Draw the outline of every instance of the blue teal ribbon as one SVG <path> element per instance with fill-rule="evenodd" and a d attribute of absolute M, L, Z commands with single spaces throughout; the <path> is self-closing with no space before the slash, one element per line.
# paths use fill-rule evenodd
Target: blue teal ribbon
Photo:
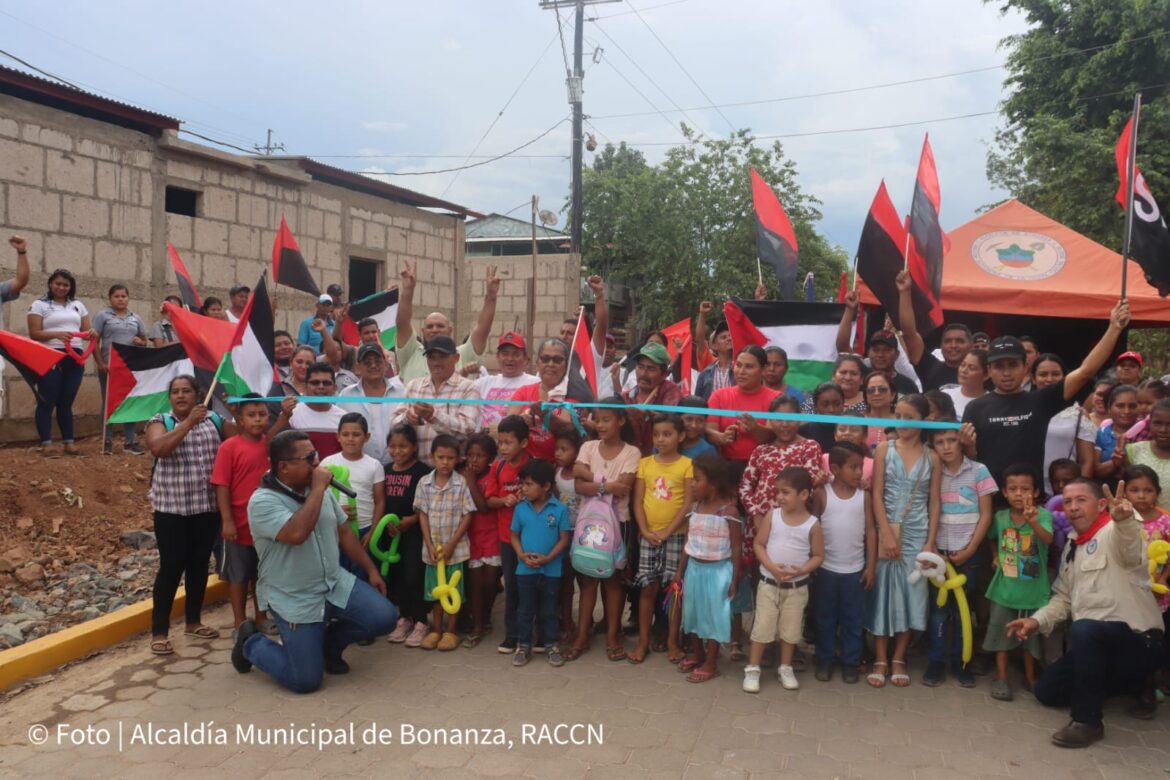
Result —
<path fill-rule="evenodd" d="M 652 404 L 609 404 L 594 402 L 539 402 L 542 409 L 568 409 L 573 416 L 575 424 L 582 430 L 575 409 L 616 409 L 626 411 L 635 410 L 681 414 L 700 414 L 704 416 L 739 417 L 744 414 L 763 420 L 785 420 L 806 423 L 819 423 L 888 428 L 915 428 L 931 430 L 958 430 L 962 424 L 955 422 L 920 420 L 905 420 L 893 418 L 873 418 L 844 415 L 828 415 L 812 413 L 770 412 L 702 408 Z M 278 404 L 288 397 L 293 397 L 299 402 L 314 404 L 328 403 L 337 405 L 375 403 L 483 406 L 505 405 L 531 407 L 533 402 L 508 399 L 495 400 L 477 399 L 346 396 L 285 396 L 254 398 L 232 396 L 227 399 L 228 404 L 248 401 Z"/>

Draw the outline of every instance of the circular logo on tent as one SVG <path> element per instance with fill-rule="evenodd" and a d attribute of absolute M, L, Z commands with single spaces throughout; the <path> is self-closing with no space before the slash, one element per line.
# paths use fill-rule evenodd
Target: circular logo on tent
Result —
<path fill-rule="evenodd" d="M 995 276 L 1018 281 L 1037 281 L 1053 276 L 1062 269 L 1066 261 L 1066 252 L 1063 246 L 1050 236 L 1032 232 L 1010 231 L 1000 231 L 985 234 L 977 238 L 972 245 L 972 256 L 977 265 L 985 271 Z"/>

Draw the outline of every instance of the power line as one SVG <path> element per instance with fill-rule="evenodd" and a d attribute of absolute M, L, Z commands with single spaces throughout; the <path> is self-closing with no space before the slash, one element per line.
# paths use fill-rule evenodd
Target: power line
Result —
<path fill-rule="evenodd" d="M 670 1 L 650 6 L 646 6 L 641 10 L 646 11 L 654 10 L 687 2 L 690 0 L 670 0 Z M 628 15 L 635 12 L 631 11 L 624 11 L 597 17 L 592 17 L 587 19 L 587 21 L 595 21 L 599 19 L 609 19 Z"/>
<path fill-rule="evenodd" d="M 679 129 L 671 119 L 646 95 L 609 59 L 603 59 L 603 62 L 610 66 L 619 77 L 655 111 L 646 114 L 648 115 L 658 114 L 669 126 L 676 131 Z"/>
<path fill-rule="evenodd" d="M 560 41 L 560 45 L 567 79 L 572 76 L 572 69 L 569 60 L 566 46 L 563 35 L 563 26 L 559 12 L 560 8 L 559 5 L 553 5 L 557 27 L 557 35 Z"/>
<path fill-rule="evenodd" d="M 876 84 L 771 98 L 732 102 L 715 105 L 697 106 L 687 109 L 687 111 L 714 110 L 725 108 L 743 107 L 857 93 L 965 76 L 1003 69 L 1007 64 L 1001 64 Z M 1034 58 L 1039 61 L 1092 52 L 1122 43 L 1130 44 L 1170 34 L 1170 30 L 1162 30 L 1135 38 Z M 596 119 L 611 119 L 632 118 L 650 115 L 654 112 L 630 112 L 621 114 L 599 115 Z"/>
<path fill-rule="evenodd" d="M 256 148 L 249 149 L 224 141 L 213 138 L 185 128 L 180 127 L 178 132 L 183 134 L 190 135 L 215 144 L 242 152 L 250 156 L 256 155 L 258 151 Z"/>
<path fill-rule="evenodd" d="M 718 107 L 705 91 L 645 19 L 632 2 L 628 2 L 629 7 L 656 40 L 700 93 L 717 112 L 728 126 L 733 134 L 737 129 L 734 125 Z"/>
<path fill-rule="evenodd" d="M 555 40 L 555 35 L 546 45 L 536 60 L 523 77 L 512 93 L 476 143 L 471 152 L 465 160 L 465 165 L 474 155 L 516 97 L 545 56 Z M 455 169 L 455 175 L 442 191 L 439 197 L 445 197 L 447 193 L 457 181 L 462 172 L 463 168 Z"/>
<path fill-rule="evenodd" d="M 427 171 L 397 172 L 377 172 L 372 175 L 387 176 L 419 176 L 430 175 L 460 171 L 483 166 L 511 156 L 517 152 L 535 143 L 545 137 L 562 124 L 569 120 L 568 116 L 562 118 L 540 134 L 511 150 L 502 154 L 471 164 L 443 169 Z M 368 171 L 354 171 L 358 173 L 372 174 Z"/>

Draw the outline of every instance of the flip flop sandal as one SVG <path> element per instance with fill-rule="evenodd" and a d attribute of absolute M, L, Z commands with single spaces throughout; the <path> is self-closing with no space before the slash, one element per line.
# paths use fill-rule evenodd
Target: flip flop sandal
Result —
<path fill-rule="evenodd" d="M 646 655 L 641 658 L 635 658 L 633 655 L 627 654 L 626 659 L 628 663 L 635 665 L 642 664 L 646 659 Z"/>
<path fill-rule="evenodd" d="M 886 685 L 887 677 L 885 671 L 888 667 L 887 662 L 873 662 L 872 669 L 866 676 L 866 681 L 871 687 L 878 688 L 882 688 Z M 880 672 L 878 671 L 879 667 L 883 670 Z"/>
<path fill-rule="evenodd" d="M 461 644 L 463 648 L 469 649 L 473 649 L 483 640 L 484 636 L 479 634 L 471 634 L 466 637 Z"/>
<path fill-rule="evenodd" d="M 625 648 L 619 645 L 607 647 L 607 657 L 610 662 L 618 662 L 627 659 L 627 654 Z"/>
<path fill-rule="evenodd" d="M 701 666 L 701 663 L 696 659 L 687 658 L 681 661 L 678 665 L 678 671 L 681 673 L 689 673 Z"/>
<path fill-rule="evenodd" d="M 706 682 L 721 675 L 718 670 L 708 671 L 701 669 L 696 669 L 686 676 L 686 681 L 692 683 L 701 683 Z"/>
<path fill-rule="evenodd" d="M 590 647 L 588 646 L 582 648 L 574 646 L 569 648 L 562 653 L 562 658 L 567 662 L 576 660 L 589 651 Z"/>
<path fill-rule="evenodd" d="M 193 630 L 185 630 L 185 636 L 201 639 L 216 639 L 220 637 L 219 631 L 207 625 L 202 625 Z"/>
<path fill-rule="evenodd" d="M 668 644 L 665 638 L 658 638 L 653 640 L 650 648 L 653 653 L 662 653 L 667 652 Z"/>
<path fill-rule="evenodd" d="M 153 640 L 150 644 L 150 649 L 153 655 L 164 656 L 173 654 L 174 650 L 169 640 Z"/>
<path fill-rule="evenodd" d="M 668 661 L 672 664 L 678 664 L 686 658 L 685 652 L 684 654 L 674 655 L 668 655 Z"/>

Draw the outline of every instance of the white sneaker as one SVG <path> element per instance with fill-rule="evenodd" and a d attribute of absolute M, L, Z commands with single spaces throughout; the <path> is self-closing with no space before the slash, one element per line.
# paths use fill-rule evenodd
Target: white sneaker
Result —
<path fill-rule="evenodd" d="M 784 689 L 789 690 L 797 690 L 799 687 L 799 683 L 795 675 L 792 665 L 780 665 L 778 668 L 777 676 Z"/>
<path fill-rule="evenodd" d="M 748 665 L 744 667 L 743 691 L 750 693 L 758 693 L 760 690 L 760 667 L 757 665 Z"/>
<path fill-rule="evenodd" d="M 395 628 L 387 637 L 387 641 L 391 643 L 404 643 L 414 627 L 414 622 L 408 618 L 399 618 Z"/>

